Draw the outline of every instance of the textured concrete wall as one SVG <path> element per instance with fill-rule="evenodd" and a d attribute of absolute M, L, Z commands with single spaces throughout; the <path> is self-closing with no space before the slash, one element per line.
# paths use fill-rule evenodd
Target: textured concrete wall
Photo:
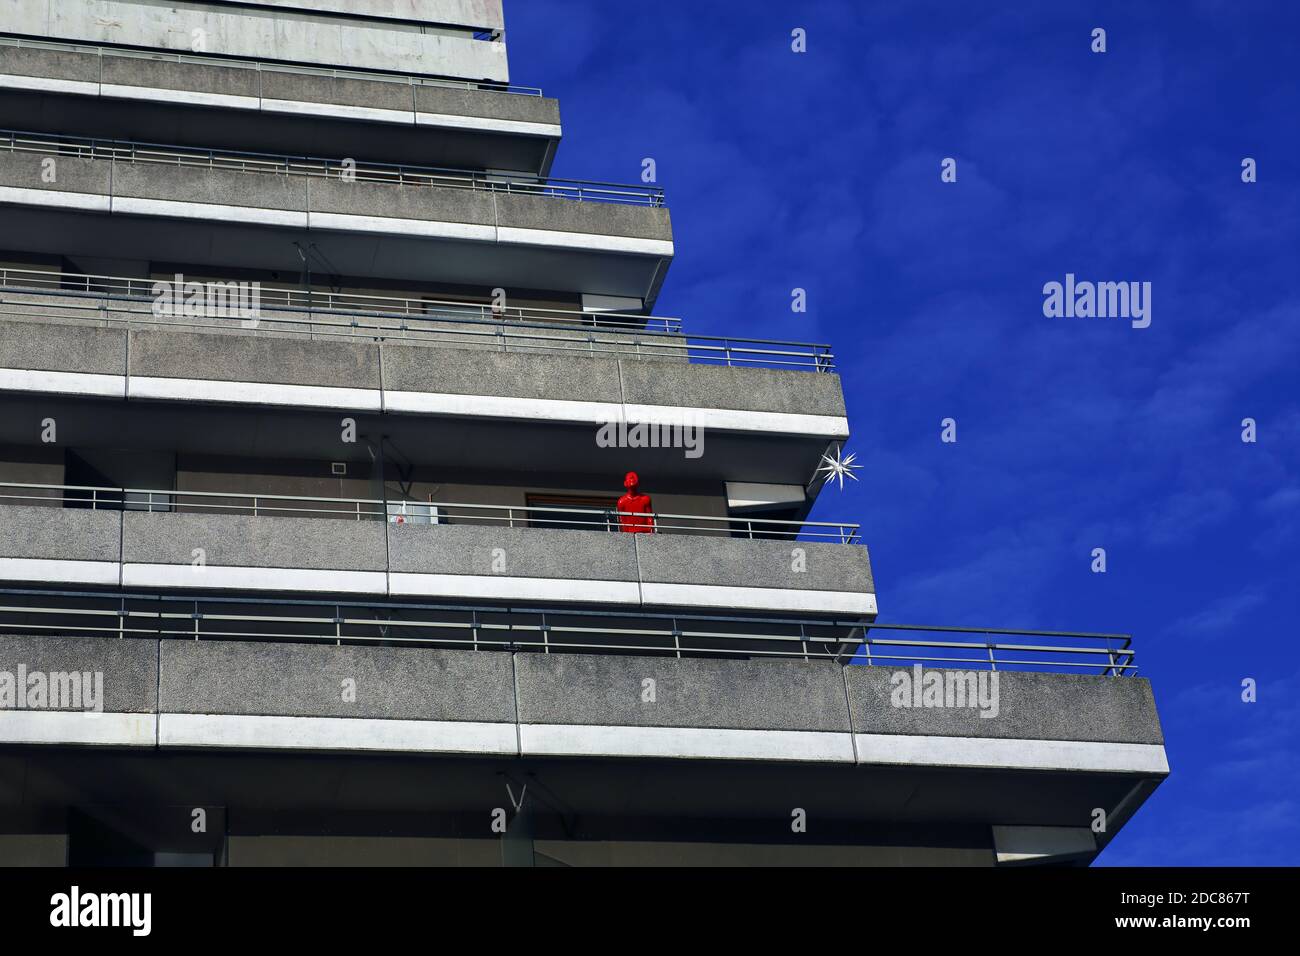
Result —
<path fill-rule="evenodd" d="M 748 661 L 431 649 L 407 646 L 308 644 L 33 636 L 0 634 L 0 671 L 101 672 L 104 712 L 466 722 L 544 727 L 638 728 L 914 735 L 920 737 L 979 737 L 1011 740 L 1163 745 L 1149 682 L 1140 679 L 999 671 L 1002 717 L 986 720 L 958 710 L 892 708 L 889 703 L 888 668 L 837 665 L 830 662 Z M 355 700 L 344 700 L 345 680 L 354 682 Z"/>
<path fill-rule="evenodd" d="M 71 81 L 88 86 L 60 90 L 88 95 L 115 94 L 114 87 L 240 97 L 248 100 L 247 109 L 261 108 L 263 100 L 378 109 L 406 115 L 405 122 L 415 122 L 417 114 L 457 116 L 559 126 L 559 104 L 554 98 L 372 78 L 322 75 L 279 69 L 258 70 L 244 65 L 189 60 L 181 62 L 117 55 L 21 47 L 0 46 L 0 74 Z"/>
<path fill-rule="evenodd" d="M 801 730 L 849 733 L 849 725 L 840 667 L 830 662 L 681 660 L 673 658 L 554 654 L 522 654 L 516 656 L 519 720 L 526 724 L 548 724 Z M 643 701 L 646 679 L 654 681 L 654 702 Z"/>
<path fill-rule="evenodd" d="M 417 391 L 463 395 L 489 395 L 506 397 L 619 403 L 620 391 L 617 364 L 614 360 L 579 356 L 548 356 L 456 350 L 445 352 L 411 346 L 383 345 L 385 389 L 396 391 Z M 574 389 L 577 381 L 583 383 L 580 390 Z"/>
<path fill-rule="evenodd" d="M 55 40 L 152 48 L 189 54 L 201 43 L 200 52 L 237 57 L 254 57 L 364 70 L 383 70 L 504 82 L 509 80 L 505 43 L 474 40 L 467 31 L 483 23 L 464 23 L 464 19 L 500 19 L 484 4 L 438 3 L 436 15 L 452 19 L 430 21 L 414 11 L 427 11 L 429 5 L 390 7 L 370 20 L 342 16 L 322 2 L 316 10 L 284 5 L 253 7 L 180 2 L 164 5 L 135 0 L 102 0 L 93 4 L 78 0 L 30 0 L 0 6 L 0 31 Z M 401 15 L 429 23 L 451 23 L 450 27 L 392 22 L 394 11 L 404 9 Z"/>
<path fill-rule="evenodd" d="M 60 193 L 73 193 L 91 197 L 108 198 L 110 191 L 112 164 L 106 161 L 82 159 L 56 153 L 26 152 L 0 152 L 0 186 Z M 52 168 L 57 179 L 51 183 L 43 173 Z M 53 166 L 44 161 L 53 159 Z"/>
<path fill-rule="evenodd" d="M 24 665 L 29 673 L 80 672 L 102 675 L 102 711 L 106 713 L 151 713 L 157 711 L 158 641 L 133 638 L 27 636 L 0 634 L 0 670 L 15 674 L 19 665 Z"/>
<path fill-rule="evenodd" d="M 496 197 L 496 208 L 499 226 L 505 227 L 587 233 L 615 237 L 632 237 L 672 241 L 671 217 L 667 208 L 636 205 L 623 205 L 604 202 L 560 202 L 544 196 L 498 193 Z"/>
<path fill-rule="evenodd" d="M 635 361 L 621 362 L 624 400 L 630 404 L 667 405 L 759 411 L 785 411 L 832 416 L 846 416 L 841 382 L 838 375 L 797 370 L 696 365 L 668 369 Z"/>
<path fill-rule="evenodd" d="M 190 331 L 143 330 L 132 332 L 130 344 L 130 375 L 205 380 L 254 382 L 378 389 L 380 385 L 378 347 L 335 341 L 315 341 L 302 337 L 264 337 L 233 335 L 207 335 Z"/>
<path fill-rule="evenodd" d="M 322 13 L 345 13 L 359 16 L 436 24 L 450 24 L 471 27 L 504 27 L 502 0 L 244 0 L 246 5 L 286 10 L 299 10 Z"/>
<path fill-rule="evenodd" d="M 159 59 L 107 55 L 94 57 L 101 63 L 99 81 L 108 85 L 257 98 L 260 94 L 259 86 L 265 82 L 260 71 L 252 68 L 190 62 L 175 62 Z"/>
<path fill-rule="evenodd" d="M 607 581 L 637 581 L 637 564 L 632 535 L 611 534 L 598 531 L 518 528 L 499 526 L 403 524 L 389 527 L 389 552 L 392 572 L 463 575 L 489 575 Z M 504 570 L 494 570 L 495 549 L 504 550 Z"/>
<path fill-rule="evenodd" d="M 218 566 L 383 571 L 386 565 L 385 523 L 373 520 L 253 516 L 230 514 L 209 514 L 125 512 L 122 535 L 123 561 L 127 563 L 193 565 L 193 549 L 203 549 L 207 566 Z"/>
<path fill-rule="evenodd" d="M 413 93 L 410 84 L 342 77 L 329 77 L 270 70 L 257 72 L 261 80 L 260 95 L 266 99 L 353 106 L 395 111 L 409 114 L 413 112 Z"/>
<path fill-rule="evenodd" d="M 93 53 L 83 53 L 26 47 L 0 46 L 0 74 L 18 76 L 51 78 L 87 83 L 98 83 L 100 78 L 99 56 Z M 150 63 L 153 61 L 138 61 L 142 63 Z"/>
<path fill-rule="evenodd" d="M 334 213 L 462 224 L 492 228 L 494 224 L 493 193 L 466 188 L 419 186 L 405 186 L 360 181 L 348 182 L 336 179 L 312 178 L 309 182 L 309 207 L 313 213 Z"/>
<path fill-rule="evenodd" d="M 26 322 L 7 319 L 0 324 L 0 368 L 56 371 L 116 375 L 125 375 L 126 357 L 126 331 L 120 328 L 96 328 L 83 325 L 73 325 L 60 321 L 42 321 Z"/>
<path fill-rule="evenodd" d="M 875 589 L 867 549 L 863 547 L 800 541 L 758 540 L 725 537 L 655 534 L 635 536 L 641 580 L 645 582 L 683 584 L 706 583 L 722 586 L 873 593 Z M 802 557 L 794 554 L 796 548 L 803 552 Z M 806 567 L 806 571 L 793 570 L 799 566 Z"/>
<path fill-rule="evenodd" d="M 113 163 L 113 198 L 139 198 L 186 203 L 199 203 L 287 211 L 305 214 L 308 178 L 303 177 L 263 173 L 247 173 L 235 170 L 202 168 L 151 163 Z"/>
<path fill-rule="evenodd" d="M 0 506 L 0 558 L 116 562 L 119 556 L 120 512 L 40 506 L 5 505 Z M 8 494 L 21 493 L 21 488 L 4 491 Z"/>
<path fill-rule="evenodd" d="M 1006 671 L 998 672 L 998 714 L 994 717 L 981 717 L 978 707 L 896 707 L 891 704 L 892 675 L 911 668 L 876 666 L 853 666 L 845 670 L 854 728 L 856 733 L 922 735 L 1155 744 L 1164 742 L 1149 680 L 1138 678 L 1114 678 L 1088 675 Z"/>
<path fill-rule="evenodd" d="M 228 206 L 269 211 L 281 226 L 307 225 L 298 219 L 309 211 L 446 223 L 483 229 L 516 228 L 671 241 L 672 233 L 668 209 L 537 196 L 523 196 L 454 187 L 404 186 L 201 167 L 146 163 L 139 164 L 59 158 L 59 181 L 55 184 L 41 183 L 40 154 L 0 155 L 0 185 L 97 194 L 102 197 L 110 196 L 109 166 L 113 167 L 110 191 L 114 200 L 131 199 Z M 129 204 L 115 203 L 113 209 L 164 216 L 167 211 L 129 209 Z M 495 234 L 483 234 L 480 241 L 494 241 Z"/>
<path fill-rule="evenodd" d="M 415 86 L 414 100 L 416 112 L 430 114 L 449 114 L 458 116 L 479 117 L 553 125 L 560 125 L 559 100 L 547 97 L 524 95 L 504 95 L 485 91 L 465 90 L 429 85 Z"/>
<path fill-rule="evenodd" d="M 455 721 L 513 722 L 515 714 L 511 656 L 487 652 L 473 653 L 409 647 L 351 646 L 270 643 L 165 641 L 160 651 L 160 709 L 169 713 L 306 716 Z M 355 701 L 344 701 L 344 681 L 354 681 Z"/>

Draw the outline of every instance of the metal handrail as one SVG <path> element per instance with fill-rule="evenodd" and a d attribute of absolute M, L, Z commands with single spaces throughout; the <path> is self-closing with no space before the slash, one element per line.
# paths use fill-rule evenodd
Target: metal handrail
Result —
<path fill-rule="evenodd" d="M 184 317 L 158 318 L 150 309 L 109 309 L 97 304 L 82 307 L 61 303 L 49 305 L 49 315 L 36 315 L 21 308 L 0 309 L 0 313 L 17 319 L 56 318 L 69 311 L 76 317 L 141 326 L 222 330 L 249 328 L 314 336 L 355 338 L 362 335 L 379 340 L 465 344 L 465 339 L 502 351 L 512 347 L 566 353 L 596 354 L 638 359 L 665 358 L 738 367 L 766 367 L 818 372 L 835 372 L 835 358 L 830 345 L 751 338 L 686 335 L 678 318 L 635 317 L 637 321 L 661 323 L 662 328 L 628 328 L 603 316 L 574 311 L 507 308 L 497 315 L 490 305 L 404 298 L 365 297 L 393 304 L 393 312 L 346 308 L 344 301 L 328 300 L 336 307 L 323 309 L 309 307 L 293 316 L 270 315 L 279 307 L 258 311 L 257 321 L 214 318 L 206 322 Z M 42 295 L 86 297 L 90 302 L 113 300 L 133 304 L 146 302 L 145 285 L 152 289 L 155 280 L 8 269 L 0 269 L 0 286 Z M 418 305 L 429 307 L 421 314 L 405 310 Z M 593 330 L 584 336 L 574 335 L 583 328 Z M 65 274 L 72 288 L 61 285 Z"/>
<path fill-rule="evenodd" d="M 620 653 L 682 657 L 742 657 L 849 662 L 891 667 L 970 664 L 972 669 L 1089 672 L 1112 677 L 1134 676 L 1138 670 L 1130 635 L 876 624 L 858 618 L 742 616 L 722 613 L 597 610 L 523 604 L 493 605 L 293 599 L 136 592 L 113 593 L 22 588 L 0 588 L 0 633 L 68 635 L 111 638 L 262 641 L 433 646 L 482 651 Z M 922 653 L 879 653 L 889 643 L 870 636 L 872 631 L 893 628 L 924 635 L 906 646 Z M 983 635 L 976 646 L 989 652 L 983 657 L 960 656 L 972 643 L 943 639 L 954 632 Z M 1000 636 L 1030 634 L 1046 639 L 1031 646 L 1004 642 Z"/>
<path fill-rule="evenodd" d="M 449 78 L 406 74 L 391 74 L 357 70 L 275 63 L 216 54 L 191 54 L 159 50 L 139 50 L 8 36 L 0 36 L 0 45 L 129 58 L 161 60 L 207 66 L 217 66 L 301 75 L 317 75 L 335 78 L 379 81 L 411 86 L 431 86 L 542 97 L 542 88 L 482 81 L 458 80 Z"/>
<path fill-rule="evenodd" d="M 488 303 L 405 296 L 394 296 L 283 287 L 264 287 L 258 284 L 261 308 L 336 313 L 363 316 L 403 316 L 428 317 L 435 312 L 440 320 L 447 311 L 449 320 L 456 321 L 455 316 L 495 322 L 506 320 L 598 328 L 623 328 L 654 333 L 676 334 L 681 332 L 681 320 L 673 317 L 632 315 L 558 308 L 503 306 L 499 308 Z M 171 282 L 175 276 L 144 279 L 128 277 L 32 269 L 0 268 L 0 287 L 17 288 L 27 291 L 130 301 L 152 301 L 156 296 L 154 289 L 159 282 Z M 238 281 L 213 278 L 189 280 L 204 286 L 217 282 Z"/>
<path fill-rule="evenodd" d="M 319 157 L 191 147 L 135 141 L 70 136 L 0 128 L 0 149 L 16 152 L 65 155 L 82 159 L 192 167 L 398 185 L 472 189 L 582 201 L 661 208 L 665 203 L 662 187 L 488 172 L 479 170 L 397 164 L 360 163 Z"/>
<path fill-rule="evenodd" d="M 860 524 L 843 522 L 823 522 L 654 512 L 644 513 L 579 507 L 517 506 L 474 503 L 290 495 L 238 492 L 217 492 L 0 482 L 0 502 L 17 501 L 49 506 L 87 507 L 91 509 L 202 513 L 229 512 L 253 516 L 286 515 L 349 517 L 355 520 L 378 520 L 405 517 L 407 505 L 435 508 L 436 523 L 503 525 L 513 528 L 536 527 L 619 531 L 621 518 L 636 519 L 636 523 L 650 522 L 655 532 L 729 535 L 756 538 L 830 540 L 844 544 L 855 544 L 859 540 Z M 9 490 L 39 493 L 10 494 Z"/>

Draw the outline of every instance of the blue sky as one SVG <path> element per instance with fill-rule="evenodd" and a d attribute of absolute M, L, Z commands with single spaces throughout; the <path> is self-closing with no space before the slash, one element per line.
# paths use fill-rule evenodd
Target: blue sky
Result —
<path fill-rule="evenodd" d="M 1300 864 L 1300 653 L 1300 95 L 1300 4 L 1285 2 L 1050 3 L 880 2 L 727 3 L 506 0 L 512 78 L 560 98 L 565 130 L 555 175 L 634 182 L 652 156 L 672 212 L 678 251 L 656 311 L 682 317 L 690 331 L 832 342 L 842 374 L 862 480 L 821 497 L 814 518 L 860 521 L 873 558 L 883 622 L 1132 632 L 1142 674 L 1153 681 L 1174 772 L 1102 856 L 1100 864 Z M 1070 271 L 1081 279 L 1152 282 L 1152 323 L 1043 317 L 1042 285 Z M 791 288 L 808 289 L 808 313 L 790 312 Z M 957 444 L 939 442 L 942 418 L 958 420 Z M 1259 703 L 1240 702 L 1242 678 L 1258 680 Z M 1092 548 L 1107 549 L 1108 573 L 1090 572 Z M 1241 419 L 1258 420 L 1258 443 L 1241 442 Z M 1241 183 L 1242 158 L 1258 161 L 1258 183 Z M 958 182 L 940 182 L 942 158 L 957 159 Z M 790 52 L 792 28 L 807 30 L 807 54 Z M 1092 28 L 1107 29 L 1107 53 L 1090 52 Z"/>

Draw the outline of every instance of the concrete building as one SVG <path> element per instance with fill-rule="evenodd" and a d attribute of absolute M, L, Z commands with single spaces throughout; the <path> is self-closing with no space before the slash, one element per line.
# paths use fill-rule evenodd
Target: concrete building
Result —
<path fill-rule="evenodd" d="M 870 561 L 856 526 L 809 521 L 822 463 L 849 439 L 844 400 L 828 345 L 698 336 L 653 308 L 674 253 L 670 215 L 660 188 L 551 178 L 561 127 L 557 102 L 510 81 L 500 0 L 42 0 L 0 7 L 0 305 L 0 862 L 38 864 L 1017 864 L 1091 861 L 1168 772 L 1154 700 L 1126 636 L 879 625 Z M 652 496 L 654 533 L 621 532 L 617 502 L 629 470 Z"/>

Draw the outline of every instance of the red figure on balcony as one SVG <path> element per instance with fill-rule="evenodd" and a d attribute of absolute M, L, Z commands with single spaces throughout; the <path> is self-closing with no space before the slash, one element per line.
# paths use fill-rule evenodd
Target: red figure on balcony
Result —
<path fill-rule="evenodd" d="M 627 472 L 623 484 L 628 491 L 618 499 L 617 506 L 620 531 L 632 533 L 653 533 L 655 529 L 650 495 L 638 492 L 639 479 L 635 472 Z"/>

